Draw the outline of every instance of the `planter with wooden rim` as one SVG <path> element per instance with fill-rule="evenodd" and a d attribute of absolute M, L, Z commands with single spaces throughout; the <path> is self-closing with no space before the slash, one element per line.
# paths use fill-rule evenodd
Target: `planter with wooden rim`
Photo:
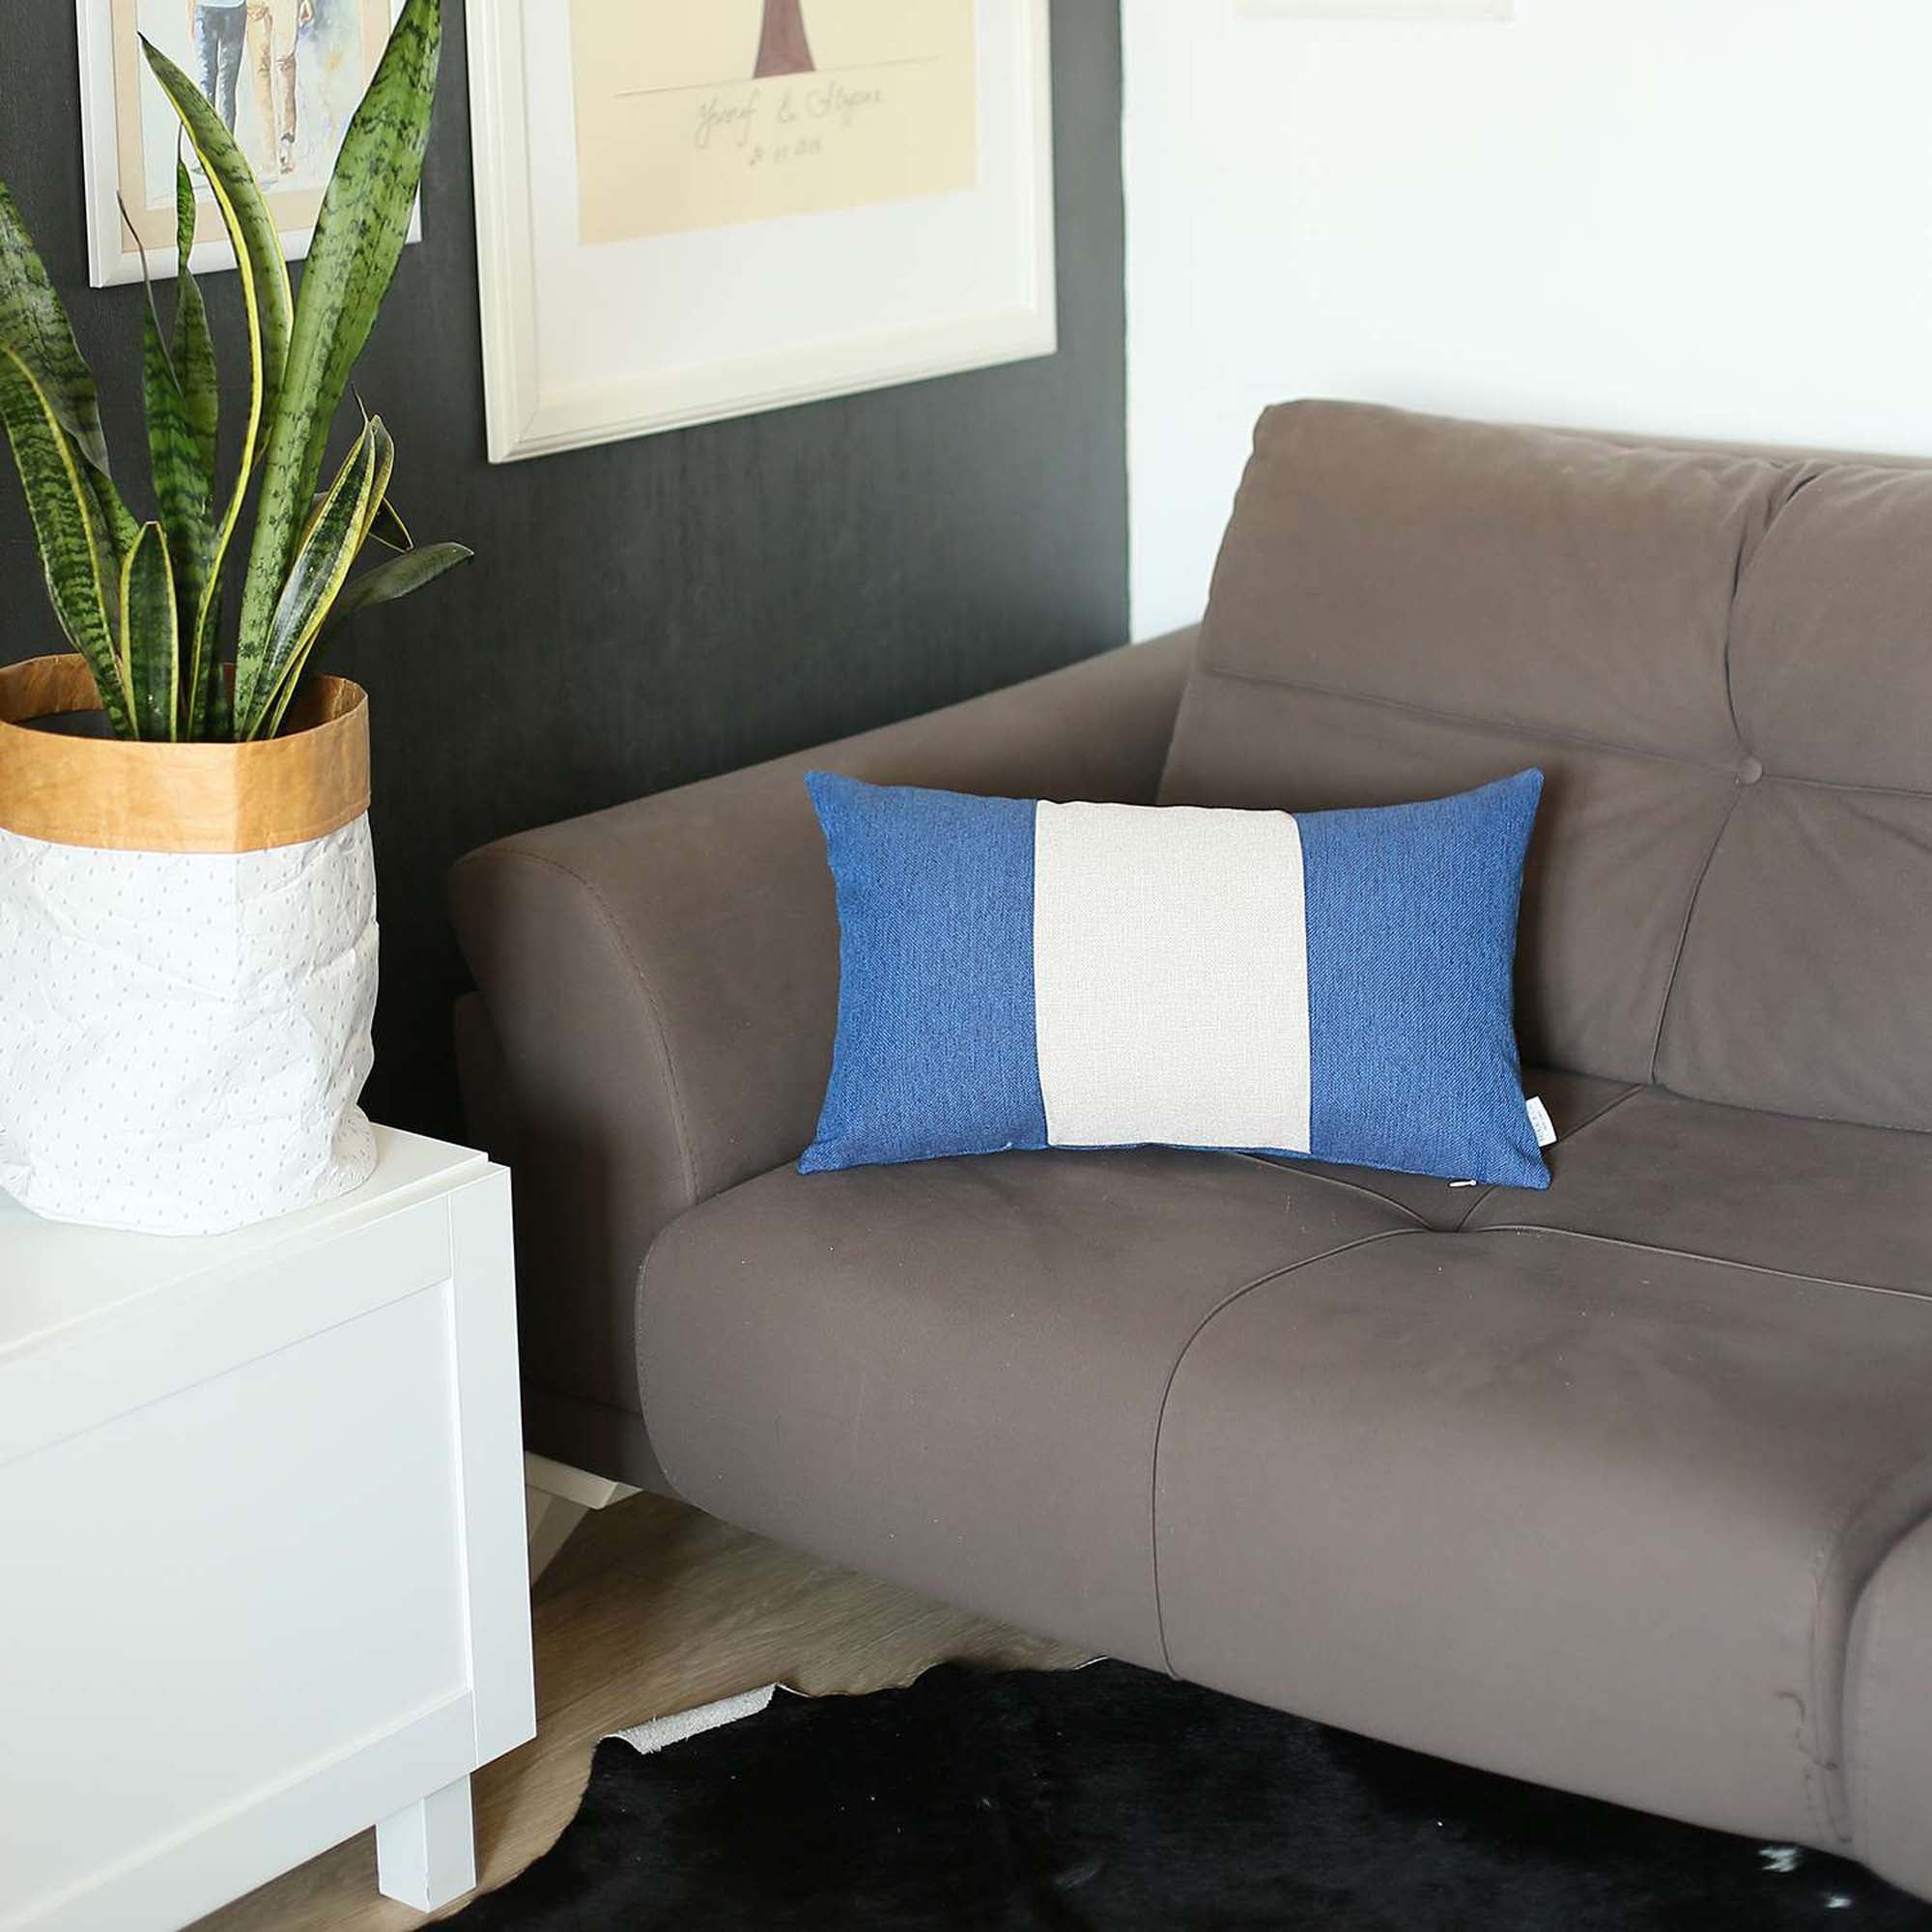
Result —
<path fill-rule="evenodd" d="M 298 296 L 252 166 L 196 82 L 150 42 L 140 47 L 149 75 L 178 114 L 185 150 L 175 166 L 175 295 L 169 329 L 151 290 L 142 313 L 142 382 L 153 516 L 137 518 L 113 478 L 94 380 L 18 206 L 0 182 L 0 412 L 59 631 L 75 651 L 0 669 L 0 1187 L 46 1215 L 152 1232 L 210 1235 L 342 1194 L 371 1173 L 374 1140 L 355 1101 L 370 1067 L 377 951 L 366 699 L 354 684 L 309 674 L 310 657 L 355 613 L 409 594 L 469 557 L 460 543 L 415 547 L 389 496 L 397 446 L 381 417 L 365 412 L 330 482 L 325 461 L 350 380 L 400 261 L 421 173 L 441 44 L 441 0 L 403 0 L 360 103 L 342 132 Z M 224 403 L 210 321 L 190 266 L 211 198 L 232 249 L 247 346 L 247 389 Z M 371 541 L 397 554 L 356 573 Z"/>
<path fill-rule="evenodd" d="M 367 700 L 358 686 L 329 676 L 311 679 L 283 735 L 242 744 L 132 742 L 108 736 L 92 677 L 78 656 L 55 656 L 0 668 L 0 1188 L 49 1217 L 163 1234 L 210 1235 L 330 1198 L 359 1184 L 374 1167 L 374 1141 L 356 1100 L 371 1065 L 378 945 L 370 836 Z"/>

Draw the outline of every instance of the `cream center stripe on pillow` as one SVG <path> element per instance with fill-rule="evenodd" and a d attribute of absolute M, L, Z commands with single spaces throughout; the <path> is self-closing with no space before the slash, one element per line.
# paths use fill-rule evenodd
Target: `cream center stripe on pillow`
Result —
<path fill-rule="evenodd" d="M 1034 955 L 1037 1062 L 1049 1143 L 1065 1147 L 1151 1142 L 1306 1151 L 1309 1147 L 1310 1089 L 1307 951 L 1302 845 L 1295 820 L 1284 812 L 1040 803 L 1035 824 Z"/>

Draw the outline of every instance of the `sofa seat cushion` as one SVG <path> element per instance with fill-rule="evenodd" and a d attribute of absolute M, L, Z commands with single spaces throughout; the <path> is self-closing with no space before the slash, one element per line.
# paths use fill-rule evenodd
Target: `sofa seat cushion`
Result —
<path fill-rule="evenodd" d="M 1477 1189 L 1425 1177 L 1326 1162 L 1297 1163 L 1302 1170 L 1370 1193 L 1406 1212 L 1414 1224 L 1446 1231 L 1462 1227 L 1481 1203 L 1493 1195 L 1515 1203 L 1541 1199 L 1538 1191 L 1512 1188 Z M 1543 1099 L 1558 1137 L 1553 1148 L 1545 1151 L 1555 1185 L 1563 1171 L 1569 1144 L 1599 1118 L 1638 1091 L 1630 1084 L 1548 1068 L 1523 1067 L 1520 1078 L 1524 1094 Z"/>
<path fill-rule="evenodd" d="M 1548 1191 L 1493 1188 L 1473 1204 L 1468 1228 L 1557 1227 L 1581 1235 L 1881 1288 L 1932 1293 L 1932 1134 L 1798 1118 L 1689 1100 L 1654 1087 L 1632 1090 L 1550 1151 L 1551 1185 Z"/>
<path fill-rule="evenodd" d="M 1144 1663 L 1159 1664 L 1151 1509 L 1155 1441 L 1168 1377 L 1197 1326 L 1224 1300 L 1262 1279 L 1414 1224 L 1393 1205 L 1293 1168 L 1227 1154 L 1150 1151 L 1012 1153 L 808 1176 L 782 1169 L 738 1186 L 675 1221 L 654 1246 L 639 1288 L 639 1372 L 653 1443 L 678 1493 L 723 1518 L 926 1592 Z"/>
<path fill-rule="evenodd" d="M 1720 1828 L 1846 1845 L 1840 1719 L 1848 1631 L 1863 1584 L 1932 1503 L 1932 1300 L 1541 1227 L 1447 1234 L 1415 1232 L 1337 1254 L 1225 1304 L 1199 1332 L 1177 1369 L 1163 1421 L 1155 1503 L 1163 1627 L 1171 1667 L 1183 1676 L 1395 1742 Z M 1686 1158 L 1677 1227 L 1687 1239 L 1701 1175 Z"/>

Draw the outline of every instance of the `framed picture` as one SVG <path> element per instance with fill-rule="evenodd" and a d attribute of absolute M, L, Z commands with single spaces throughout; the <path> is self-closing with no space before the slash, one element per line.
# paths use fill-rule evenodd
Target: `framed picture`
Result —
<path fill-rule="evenodd" d="M 1515 18 L 1515 0 L 1240 0 L 1241 12 L 1255 15 L 1343 18 L 1426 19 L 1435 18 L 1463 18 L 1507 20 Z"/>
<path fill-rule="evenodd" d="M 1047 0 L 469 0 L 468 13 L 489 455 L 500 462 L 1050 353 L 1057 347 Z"/>
<path fill-rule="evenodd" d="M 305 255 L 341 138 L 384 47 L 400 0 L 76 0 L 91 281 L 96 286 L 138 280 L 142 270 L 136 234 L 156 280 L 175 274 L 175 169 L 178 147 L 202 184 L 191 152 L 179 142 L 179 119 L 145 65 L 138 43 L 144 35 L 200 83 L 250 159 L 291 260 Z M 235 266 L 216 204 L 205 193 L 198 197 L 196 242 L 189 263 L 196 273 Z M 410 237 L 419 238 L 419 208 Z"/>

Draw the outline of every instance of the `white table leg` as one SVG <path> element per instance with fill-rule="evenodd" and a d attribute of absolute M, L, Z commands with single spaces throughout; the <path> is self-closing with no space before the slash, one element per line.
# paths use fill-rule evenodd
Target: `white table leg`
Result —
<path fill-rule="evenodd" d="M 475 1887 L 476 1877 L 469 1780 L 466 1776 L 380 1823 L 377 1828 L 378 1880 L 380 1892 L 420 1911 L 436 1910 Z"/>
<path fill-rule="evenodd" d="M 585 1505 L 533 1488 L 526 1487 L 526 1552 L 530 1584 L 534 1585 L 552 1560 L 556 1556 L 588 1511 Z"/>

